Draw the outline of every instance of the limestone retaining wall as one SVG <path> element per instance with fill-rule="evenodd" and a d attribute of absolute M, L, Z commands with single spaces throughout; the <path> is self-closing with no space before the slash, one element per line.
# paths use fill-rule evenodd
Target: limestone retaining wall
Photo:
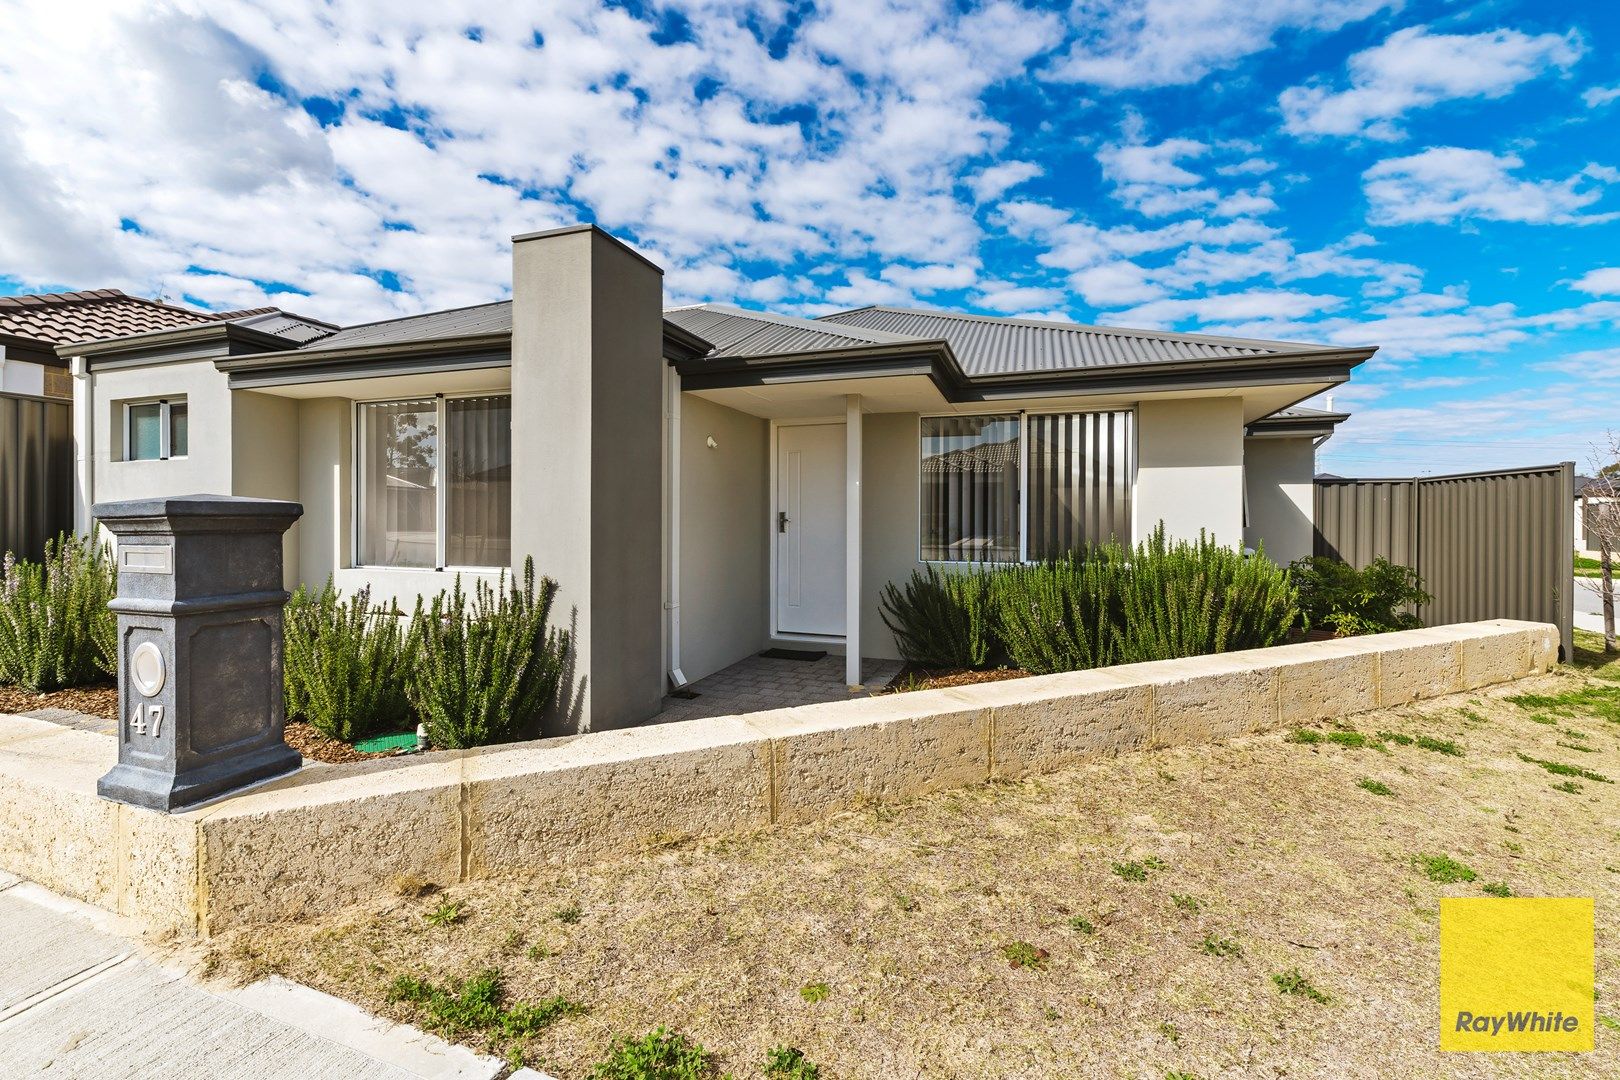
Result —
<path fill-rule="evenodd" d="M 1225 739 L 1471 689 L 1550 670 L 1557 656 L 1557 630 L 1548 624 L 1494 621 L 902 694 L 346 766 L 315 766 L 203 808 L 171 816 L 98 800 L 94 783 L 117 759 L 112 739 L 20 717 L 0 717 L 0 866 L 163 931 L 200 933 L 324 912 L 391 891 L 396 877 L 412 875 L 439 883 L 525 873 L 627 853 L 672 838 L 730 833 L 814 819 L 861 802 L 905 800 L 926 792 L 1053 771 L 1084 760 L 1131 750 Z"/>

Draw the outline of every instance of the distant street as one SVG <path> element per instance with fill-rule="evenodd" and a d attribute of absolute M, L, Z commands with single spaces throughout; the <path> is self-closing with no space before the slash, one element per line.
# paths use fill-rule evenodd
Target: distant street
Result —
<path fill-rule="evenodd" d="M 1574 623 L 1577 628 L 1598 632 L 1602 631 L 1601 596 L 1593 587 L 1599 579 L 1575 577 L 1574 600 L 1575 614 Z M 1616 592 L 1620 592 L 1619 585 Z"/>

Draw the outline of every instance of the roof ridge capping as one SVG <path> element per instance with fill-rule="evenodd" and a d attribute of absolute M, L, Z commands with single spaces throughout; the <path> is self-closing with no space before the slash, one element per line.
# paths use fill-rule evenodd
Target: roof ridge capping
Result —
<path fill-rule="evenodd" d="M 1174 331 L 1163 331 L 1012 316 L 991 316 L 926 308 L 909 308 L 890 305 L 867 305 L 817 317 L 817 322 L 833 321 L 835 325 L 846 325 L 836 322 L 840 317 L 854 315 L 864 311 L 877 311 L 962 321 L 1020 326 L 1165 341 L 1184 341 L 1219 345 L 1248 347 L 1282 353 L 1294 353 L 1307 351 L 1336 352 L 1357 349 L 1364 346 L 1343 346 Z"/>

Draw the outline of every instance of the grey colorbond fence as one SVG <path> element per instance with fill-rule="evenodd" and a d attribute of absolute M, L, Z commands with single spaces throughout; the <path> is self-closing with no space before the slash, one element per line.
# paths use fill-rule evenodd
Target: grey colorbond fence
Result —
<path fill-rule="evenodd" d="M 1315 554 L 1338 558 L 1360 568 L 1380 556 L 1416 568 L 1435 600 L 1418 613 L 1430 625 L 1507 618 L 1552 623 L 1559 628 L 1563 656 L 1571 656 L 1573 615 L 1573 462 L 1550 466 L 1430 477 L 1393 479 L 1319 479 L 1315 485 Z"/>
<path fill-rule="evenodd" d="M 43 554 L 45 541 L 73 528 L 73 444 L 71 432 L 71 406 L 67 403 L 26 397 L 0 396 L 0 552 L 12 551 L 20 557 L 37 559 Z"/>

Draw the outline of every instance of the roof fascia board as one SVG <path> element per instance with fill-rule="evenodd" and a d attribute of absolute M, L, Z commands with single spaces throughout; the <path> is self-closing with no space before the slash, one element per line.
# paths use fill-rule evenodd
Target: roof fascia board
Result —
<path fill-rule="evenodd" d="M 317 366 L 335 361 L 360 360 L 383 357 L 452 356 L 473 353 L 509 352 L 511 335 L 505 331 L 498 333 L 322 349 L 317 344 L 300 349 L 282 349 L 220 360 L 218 365 L 222 371 L 232 372 L 257 367 L 291 369 L 300 366 Z"/>
<path fill-rule="evenodd" d="M 181 328 L 150 332 L 111 339 L 60 345 L 55 348 L 61 358 L 83 357 L 94 366 L 110 366 L 109 360 L 138 358 L 144 363 L 161 362 L 166 359 L 192 359 L 213 349 L 217 355 L 250 351 L 263 353 L 268 349 L 282 350 L 287 343 L 284 338 L 231 323 L 213 323 Z"/>
<path fill-rule="evenodd" d="M 1196 365 L 1177 364 L 1123 365 L 1050 374 L 972 378 L 963 375 L 947 345 L 933 341 L 924 348 L 853 349 L 732 362 L 700 361 L 677 364 L 685 389 L 716 389 L 797 381 L 821 381 L 840 377 L 861 378 L 901 373 L 928 373 L 947 400 L 956 403 L 1095 392 L 1161 392 L 1169 390 L 1230 388 L 1308 382 L 1337 384 L 1348 380 L 1351 370 L 1370 350 L 1260 358 Z M 919 361 L 928 361 L 926 372 Z"/>
<path fill-rule="evenodd" d="M 511 367 L 511 351 L 504 350 L 493 352 L 474 352 L 448 356 L 437 353 L 423 355 L 378 354 L 362 360 L 338 360 L 320 364 L 306 364 L 295 367 L 280 365 L 232 367 L 229 361 L 216 361 L 216 368 L 226 373 L 230 389 L 255 389 L 326 382 Z"/>

